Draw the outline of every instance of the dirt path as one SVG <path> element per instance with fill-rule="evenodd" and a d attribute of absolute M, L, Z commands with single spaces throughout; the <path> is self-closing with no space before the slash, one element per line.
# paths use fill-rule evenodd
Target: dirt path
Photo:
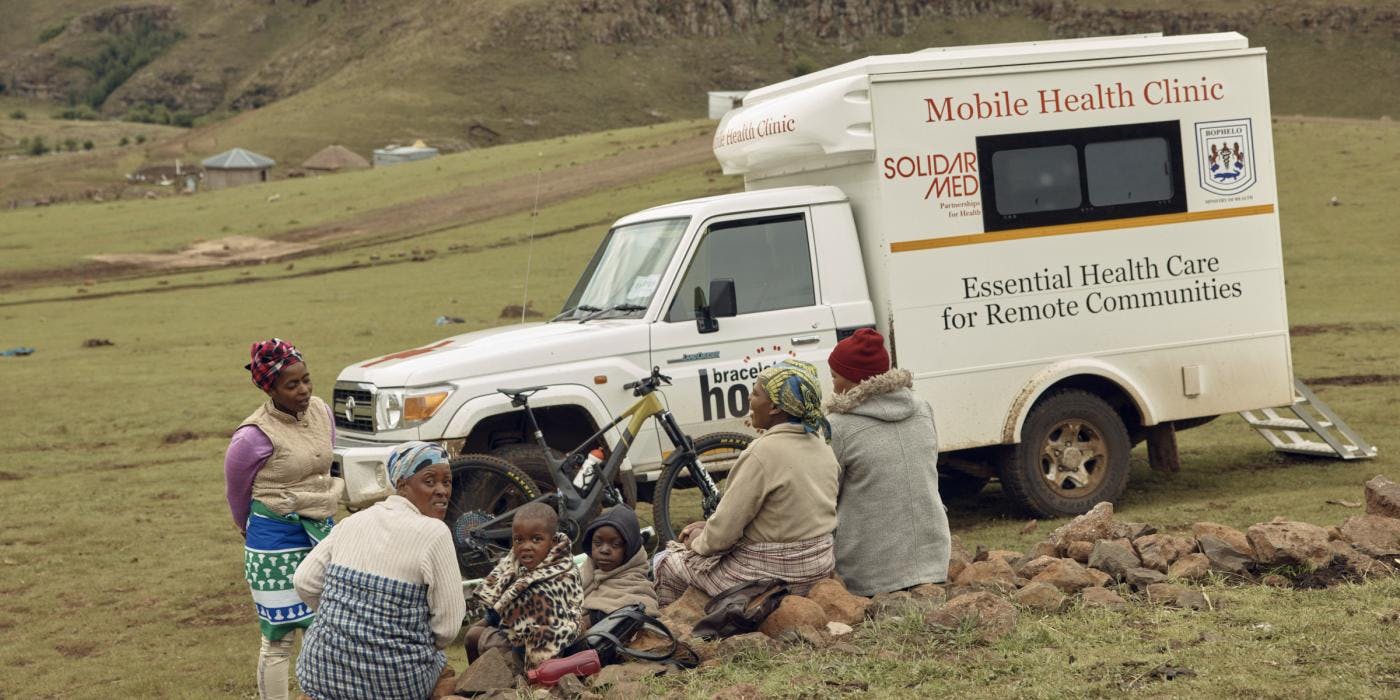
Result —
<path fill-rule="evenodd" d="M 290 230 L 269 238 L 288 245 L 269 247 L 269 254 L 258 261 L 284 260 L 410 239 L 439 230 L 481 222 L 534 209 L 537 195 L 541 207 L 660 176 L 678 169 L 712 161 L 711 142 L 707 132 L 654 148 L 634 149 L 594 161 L 467 187 L 370 211 L 348 219 Z M 0 274 L 0 291 L 105 279 L 141 277 L 168 272 L 252 262 L 247 256 L 212 257 L 199 254 L 197 244 L 186 249 L 192 255 L 166 254 L 114 257 L 59 269 L 14 271 Z"/>

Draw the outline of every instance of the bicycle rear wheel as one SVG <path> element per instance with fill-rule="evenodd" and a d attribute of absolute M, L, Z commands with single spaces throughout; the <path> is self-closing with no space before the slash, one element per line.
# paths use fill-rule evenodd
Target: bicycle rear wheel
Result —
<path fill-rule="evenodd" d="M 663 547 L 667 541 L 674 540 L 678 532 L 688 523 L 709 519 L 720 501 L 718 486 L 713 493 L 696 476 L 700 470 L 708 471 L 708 465 L 716 461 L 726 472 L 753 437 L 738 433 L 712 433 L 695 440 L 694 445 L 698 460 L 697 464 L 678 461 L 667 466 L 656 483 L 652 501 L 653 526 L 657 534 L 658 548 Z"/>
<path fill-rule="evenodd" d="M 539 492 L 531 478 L 510 463 L 489 455 L 467 454 L 450 461 L 453 490 L 445 520 L 452 532 L 461 574 L 464 580 L 485 577 L 510 548 L 509 536 L 499 539 L 484 537 L 479 529 L 482 524 L 539 497 Z"/>

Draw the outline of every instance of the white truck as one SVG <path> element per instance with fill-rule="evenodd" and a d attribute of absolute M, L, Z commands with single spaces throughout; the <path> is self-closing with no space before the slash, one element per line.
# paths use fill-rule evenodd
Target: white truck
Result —
<path fill-rule="evenodd" d="M 659 206 L 621 218 L 607 233 L 560 314 L 551 321 L 476 331 L 343 369 L 333 390 L 341 461 L 354 503 L 383 495 L 382 458 L 393 444 L 410 439 L 443 441 L 454 454 L 483 453 L 529 462 L 531 436 L 500 386 L 549 386 L 531 399 L 552 446 L 567 452 L 633 400 L 622 385 L 658 367 L 676 379 L 664 396 L 684 429 L 692 435 L 743 430 L 750 386 L 759 369 L 793 356 L 822 367 L 836 341 L 865 326 L 885 333 L 896 364 L 914 373 L 916 391 L 934 406 L 944 482 L 949 490 L 973 491 L 995 476 L 1011 498 L 1032 512 L 1050 516 L 1079 513 L 1124 491 L 1131 446 L 1146 439 L 1154 466 L 1174 467 L 1176 430 L 1231 412 L 1291 404 L 1294 398 L 1264 49 L 1235 33 L 1184 36 L 1147 35 L 950 48 L 863 59 L 752 91 L 717 127 L 713 151 L 727 173 L 744 175 L 745 192 Z M 643 494 L 663 459 L 656 434 L 643 432 L 627 456 Z"/>

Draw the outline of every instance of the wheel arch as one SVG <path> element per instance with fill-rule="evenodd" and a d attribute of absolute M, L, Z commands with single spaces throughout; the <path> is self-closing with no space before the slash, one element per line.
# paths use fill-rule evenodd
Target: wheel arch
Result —
<path fill-rule="evenodd" d="M 566 384 L 550 386 L 530 397 L 530 404 L 550 446 L 563 452 L 570 451 L 600 427 L 612 419 L 601 399 L 590 389 L 580 385 Z M 499 442 L 502 434 L 517 433 L 529 441 L 523 409 L 513 406 L 510 398 L 497 392 L 473 398 L 461 406 L 451 420 L 444 434 L 451 440 L 461 441 L 460 453 L 489 453 Z M 618 438 L 618 430 L 612 430 L 604 437 L 613 445 Z"/>
<path fill-rule="evenodd" d="M 1078 359 L 1055 364 L 1040 371 L 1027 382 L 1011 406 L 1003 429 L 1002 444 L 1020 443 L 1022 429 L 1033 407 L 1041 398 L 1061 389 L 1080 389 L 1096 395 L 1108 402 L 1120 416 L 1131 434 L 1136 428 L 1157 424 L 1157 420 L 1152 406 L 1139 384 L 1115 367 L 1098 359 Z"/>

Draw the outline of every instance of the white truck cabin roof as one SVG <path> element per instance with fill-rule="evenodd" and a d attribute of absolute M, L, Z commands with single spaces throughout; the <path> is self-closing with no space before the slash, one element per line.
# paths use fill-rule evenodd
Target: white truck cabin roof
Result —
<path fill-rule="evenodd" d="M 1131 58 L 1221 55 L 1249 50 L 1248 39 L 1237 32 L 1173 36 L 1150 34 L 925 49 L 911 53 L 868 57 L 753 90 L 743 99 L 743 106 L 729 112 L 719 124 L 712 147 L 726 174 L 762 175 L 832 167 L 869 160 L 875 152 L 869 84 L 882 79 L 900 79 L 927 72 L 980 70 L 999 72 L 1044 64 Z"/>
<path fill-rule="evenodd" d="M 614 226 L 619 226 L 668 218 L 693 217 L 702 221 L 713 216 L 739 212 L 761 211 L 846 201 L 848 196 L 840 189 L 833 186 L 798 186 L 767 189 L 720 195 L 670 203 L 631 214 L 618 220 Z"/>

